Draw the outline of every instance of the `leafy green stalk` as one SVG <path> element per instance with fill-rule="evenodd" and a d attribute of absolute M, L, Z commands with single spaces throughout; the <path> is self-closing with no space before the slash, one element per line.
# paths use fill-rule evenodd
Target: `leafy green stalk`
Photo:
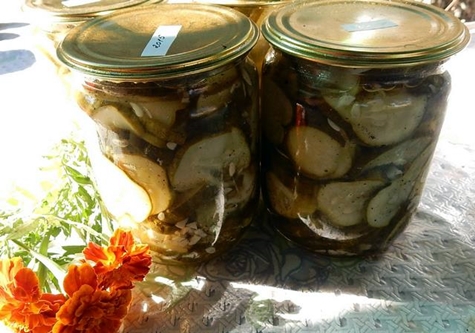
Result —
<path fill-rule="evenodd" d="M 92 177 L 92 172 L 85 144 L 72 133 L 71 137 L 61 140 L 44 159 L 45 164 L 39 170 L 38 184 L 44 191 L 39 195 L 22 187 L 17 187 L 5 201 L 0 203 L 0 258 L 21 257 L 26 265 L 36 271 L 42 287 L 45 291 L 61 290 L 62 280 L 69 264 L 80 257 L 85 246 L 90 242 L 98 244 L 105 244 L 114 228 L 112 220 L 107 213 Z M 26 202 L 34 204 L 25 205 Z"/>

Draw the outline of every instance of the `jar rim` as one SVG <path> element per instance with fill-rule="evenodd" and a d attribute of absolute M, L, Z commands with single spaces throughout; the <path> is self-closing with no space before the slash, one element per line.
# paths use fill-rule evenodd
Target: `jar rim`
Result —
<path fill-rule="evenodd" d="M 86 20 L 95 17 L 107 14 L 115 10 L 128 8 L 146 3 L 150 0 L 26 0 L 21 9 L 32 16 L 35 20 L 39 20 L 61 22 L 65 22 L 82 20 Z"/>
<path fill-rule="evenodd" d="M 208 4 L 230 6 L 237 8 L 246 7 L 270 7 L 276 5 L 280 5 L 289 3 L 293 0 L 199 0 L 199 3 Z"/>

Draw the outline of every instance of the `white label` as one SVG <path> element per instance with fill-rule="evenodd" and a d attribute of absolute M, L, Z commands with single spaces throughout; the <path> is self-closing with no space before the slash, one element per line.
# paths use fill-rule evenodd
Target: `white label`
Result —
<path fill-rule="evenodd" d="M 63 5 L 67 7 L 74 7 L 89 4 L 101 1 L 99 0 L 65 0 L 67 1 L 63 1 L 62 4 Z"/>
<path fill-rule="evenodd" d="M 350 32 L 363 31 L 381 29 L 389 28 L 398 26 L 397 25 L 397 24 L 389 20 L 385 19 L 381 19 L 379 20 L 369 21 L 350 24 L 343 24 L 342 26 L 346 31 Z"/>
<path fill-rule="evenodd" d="M 157 56 L 166 55 L 170 47 L 176 38 L 182 26 L 180 25 L 167 25 L 165 26 L 159 26 L 155 32 L 142 52 L 141 56 L 145 57 L 150 56 Z"/>

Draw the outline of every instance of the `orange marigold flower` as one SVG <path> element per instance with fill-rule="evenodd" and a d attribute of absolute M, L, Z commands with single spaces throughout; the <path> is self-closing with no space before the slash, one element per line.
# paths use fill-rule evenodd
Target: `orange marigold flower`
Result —
<path fill-rule="evenodd" d="M 57 295 L 41 293 L 37 276 L 32 270 L 23 266 L 23 262 L 17 257 L 12 259 L 0 260 L 0 320 L 4 320 L 21 332 L 46 333 L 50 332 L 52 327 L 56 321 L 55 316 L 60 307 L 66 300 L 63 295 Z"/>
<path fill-rule="evenodd" d="M 98 279 L 96 274 L 92 266 L 88 263 L 84 263 L 80 265 L 72 265 L 68 267 L 68 272 L 64 279 L 63 284 L 64 289 L 68 296 L 72 297 L 76 291 L 80 289 L 82 285 L 89 285 L 91 288 L 96 289 L 98 285 Z"/>
<path fill-rule="evenodd" d="M 16 257 L 16 258 L 0 260 L 0 308 L 4 305 L 14 300 L 14 297 L 12 293 L 12 289 L 14 289 L 14 283 L 15 277 L 19 270 L 24 268 L 21 258 Z"/>
<path fill-rule="evenodd" d="M 114 333 L 118 331 L 127 312 L 132 299 L 132 295 L 131 290 L 127 289 L 114 290 L 110 291 L 97 289 L 97 276 L 94 271 L 94 268 L 87 263 L 81 264 L 83 265 L 70 267 L 67 275 L 64 281 L 64 286 L 66 291 L 70 297 L 56 314 L 57 322 L 53 327 L 52 333 Z"/>
<path fill-rule="evenodd" d="M 135 244 L 131 231 L 125 231 L 121 229 L 117 229 L 114 233 L 109 242 L 109 246 L 103 247 L 90 242 L 83 252 L 86 259 L 96 263 L 94 268 L 99 278 L 100 287 L 105 289 L 109 288 L 116 289 L 129 289 L 133 287 L 133 282 L 138 281 L 142 281 L 149 270 L 152 260 L 149 251 L 149 245 Z"/>

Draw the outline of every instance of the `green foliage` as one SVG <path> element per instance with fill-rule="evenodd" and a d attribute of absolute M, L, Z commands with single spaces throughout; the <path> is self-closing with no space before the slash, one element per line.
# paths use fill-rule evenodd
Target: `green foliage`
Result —
<path fill-rule="evenodd" d="M 42 191 L 39 195 L 23 187 L 17 187 L 0 207 L 0 258 L 21 257 L 26 265 L 37 272 L 41 285 L 45 291 L 61 290 L 63 277 L 70 262 L 81 259 L 82 251 L 90 241 L 100 245 L 107 243 L 113 229 L 112 220 L 108 215 L 95 186 L 85 145 L 83 141 L 74 137 L 74 132 L 69 139 L 64 139 L 56 145 L 48 155 L 44 157 L 44 165 L 40 167 L 37 182 Z"/>

